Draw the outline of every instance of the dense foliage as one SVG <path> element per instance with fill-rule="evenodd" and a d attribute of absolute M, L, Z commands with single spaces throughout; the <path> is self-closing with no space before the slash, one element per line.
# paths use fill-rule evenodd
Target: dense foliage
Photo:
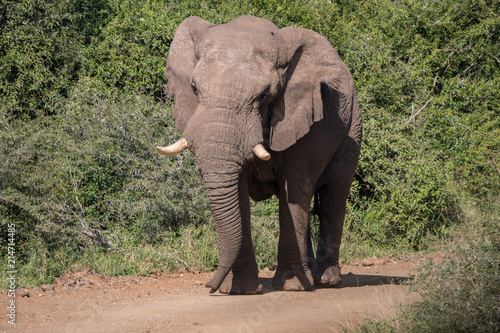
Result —
<path fill-rule="evenodd" d="M 420 267 L 420 271 L 416 279 L 410 282 L 411 291 L 420 293 L 421 298 L 414 303 L 398 309 L 396 318 L 386 319 L 379 321 L 367 320 L 356 332 L 374 333 L 379 332 L 389 333 L 402 332 L 422 333 L 427 332 L 498 332 L 500 325 L 500 276 L 499 272 L 500 264 L 500 230 L 498 226 L 500 215 L 500 206 L 494 203 L 486 203 L 478 210 L 467 206 L 467 215 L 464 217 L 465 223 L 454 231 L 454 238 L 440 247 L 444 257 L 438 262 L 428 261 Z"/>
<path fill-rule="evenodd" d="M 174 141 L 180 135 L 173 128 L 171 101 L 165 95 L 164 63 L 176 28 L 186 17 L 197 15 L 215 23 L 223 23 L 241 15 L 250 14 L 269 19 L 279 26 L 298 26 L 314 30 L 328 38 L 353 74 L 364 119 L 364 139 L 359 167 L 349 199 L 349 208 L 346 224 L 346 241 L 390 248 L 399 247 L 417 249 L 425 247 L 429 235 L 445 235 L 447 227 L 459 221 L 461 197 L 496 200 L 500 194 L 500 82 L 499 3 L 495 1 L 367 0 L 310 1 L 240 0 L 229 2 L 203 0 L 191 1 L 165 1 L 95 0 L 71 1 L 5 0 L 0 7 L 0 240 L 2 257 L 6 252 L 6 224 L 15 222 L 17 230 L 17 252 L 21 263 L 46 255 L 47 261 L 35 263 L 41 280 L 59 273 L 81 254 L 110 250 L 115 255 L 135 249 L 162 244 L 181 235 L 184 225 L 199 226 L 211 217 L 193 155 L 187 152 L 166 160 L 154 154 L 154 146 Z M 254 216 L 263 218 L 269 234 L 276 235 L 276 201 L 255 205 Z M 147 272 L 158 269 L 166 258 L 162 254 L 151 267 L 119 272 Z M 206 235 L 196 234 L 196 238 L 213 237 L 213 229 L 199 227 Z M 206 262 L 216 264 L 211 256 Z"/>

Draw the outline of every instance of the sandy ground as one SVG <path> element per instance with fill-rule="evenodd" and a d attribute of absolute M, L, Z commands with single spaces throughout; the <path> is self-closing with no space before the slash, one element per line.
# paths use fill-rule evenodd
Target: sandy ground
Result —
<path fill-rule="evenodd" d="M 7 317 L 8 298 L 5 293 L 1 294 L 3 314 L 0 324 L 0 332 L 138 332 L 338 332 L 344 328 L 354 328 L 367 317 L 374 319 L 393 315 L 399 304 L 414 301 L 418 295 L 408 294 L 408 287 L 404 283 L 416 265 L 410 260 L 386 260 L 376 260 L 372 266 L 354 265 L 342 265 L 343 282 L 341 287 L 332 289 L 318 288 L 309 292 L 279 292 L 272 289 L 271 284 L 274 272 L 267 270 L 261 271 L 260 275 L 264 290 L 263 294 L 252 296 L 228 296 L 217 293 L 210 295 L 203 284 L 209 280 L 212 273 L 196 274 L 188 271 L 170 275 L 139 277 L 105 277 L 90 270 L 68 273 L 46 291 L 38 288 L 28 290 L 30 297 L 16 296 L 16 326 L 9 325 Z"/>

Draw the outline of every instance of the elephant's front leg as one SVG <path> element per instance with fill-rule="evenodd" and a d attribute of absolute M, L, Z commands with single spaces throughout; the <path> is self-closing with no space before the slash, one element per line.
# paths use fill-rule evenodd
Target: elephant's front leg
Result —
<path fill-rule="evenodd" d="M 273 281 L 273 287 L 278 290 L 295 291 L 310 290 L 314 285 L 313 278 L 309 266 L 308 244 L 307 244 L 309 236 L 308 231 L 311 196 L 303 195 L 299 203 L 295 203 L 289 202 L 290 198 L 288 194 L 280 195 L 280 207 L 279 211 L 280 225 L 280 235 L 278 249 L 278 268 Z"/>
<path fill-rule="evenodd" d="M 236 261 L 231 270 L 224 280 L 219 290 L 223 294 L 260 294 L 262 291 L 262 286 L 259 282 L 258 275 L 258 270 L 251 238 L 250 226 L 248 222 L 248 229 L 245 225 L 243 231 L 244 232 L 243 247 Z"/>

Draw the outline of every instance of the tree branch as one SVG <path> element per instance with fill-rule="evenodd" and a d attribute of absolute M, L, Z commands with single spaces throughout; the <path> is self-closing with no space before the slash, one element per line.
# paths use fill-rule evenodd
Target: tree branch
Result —
<path fill-rule="evenodd" d="M 427 107 L 429 103 L 434 99 L 432 98 L 431 98 L 414 114 L 413 115 L 413 111 L 411 116 L 406 122 L 406 124 L 409 124 L 423 109 Z"/>

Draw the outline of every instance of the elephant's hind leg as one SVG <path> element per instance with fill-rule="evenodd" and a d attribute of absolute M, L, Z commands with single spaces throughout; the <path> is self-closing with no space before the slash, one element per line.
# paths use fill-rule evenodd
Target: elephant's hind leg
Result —
<path fill-rule="evenodd" d="M 331 189 L 327 186 L 320 189 L 320 208 L 318 212 L 320 223 L 319 237 L 316 258 L 316 265 L 313 273 L 315 285 L 334 287 L 341 284 L 341 278 L 339 262 L 339 252 L 341 241 L 342 232 L 345 213 L 345 200 L 342 200 L 343 195 L 331 193 Z"/>
<path fill-rule="evenodd" d="M 339 263 L 339 252 L 346 209 L 346 201 L 355 171 L 355 164 L 340 167 L 333 162 L 328 171 L 330 174 L 329 180 L 324 186 L 319 189 L 319 208 L 317 213 L 320 220 L 319 238 L 316 256 L 316 265 L 313 271 L 315 285 L 334 287 L 341 285 L 341 275 Z"/>

